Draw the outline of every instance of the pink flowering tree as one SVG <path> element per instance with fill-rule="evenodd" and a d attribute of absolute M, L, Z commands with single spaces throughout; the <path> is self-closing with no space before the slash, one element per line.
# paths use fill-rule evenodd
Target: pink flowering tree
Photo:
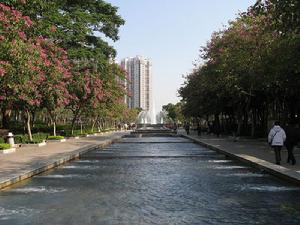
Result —
<path fill-rule="evenodd" d="M 0 82 L 1 86 L 0 95 L 0 105 L 3 112 L 12 109 L 22 110 L 25 116 L 29 139 L 32 141 L 31 126 L 31 112 L 38 110 L 36 109 L 46 108 L 53 125 L 53 134 L 56 135 L 56 123 L 57 117 L 62 108 L 69 103 L 70 96 L 67 89 L 68 81 L 71 77 L 69 61 L 66 51 L 58 47 L 53 42 L 42 37 L 28 37 L 27 33 L 30 33 L 33 24 L 29 17 L 23 16 L 20 12 L 9 7 L 0 3 L 0 30 L 2 31 L 0 37 Z"/>
<path fill-rule="evenodd" d="M 41 106 L 47 109 L 47 111 L 51 119 L 53 126 L 53 135 L 56 136 L 56 126 L 57 118 L 59 114 L 62 110 L 69 102 L 71 97 L 67 89 L 68 81 L 71 78 L 70 65 L 66 51 L 60 48 L 55 45 L 50 41 L 42 38 L 38 38 L 37 43 L 38 49 L 40 53 L 41 57 L 41 66 L 42 70 L 39 77 L 40 79 L 39 91 L 42 98 L 42 102 Z"/>
<path fill-rule="evenodd" d="M 97 107 L 97 105 L 102 99 L 104 95 L 102 81 L 98 73 L 94 73 L 87 69 L 85 71 L 72 73 L 73 74 L 68 85 L 68 90 L 71 96 L 68 106 L 68 108 L 72 111 L 73 115 L 71 127 L 71 133 L 74 134 L 74 129 L 75 123 L 81 116 L 85 110 L 92 110 Z"/>
<path fill-rule="evenodd" d="M 30 111 L 40 105 L 41 100 L 41 96 L 38 90 L 40 79 L 38 75 L 40 73 L 40 69 L 37 65 L 39 64 L 40 58 L 39 52 L 36 50 L 34 41 L 28 38 L 25 33 L 29 30 L 32 25 L 31 21 L 28 17 L 24 16 L 18 11 L 11 8 L 3 4 L 0 4 L 0 50 L 0 83 L 1 87 L 0 92 L 0 104 L 2 111 L 6 110 L 10 110 L 13 108 L 24 111 L 29 138 L 32 140 L 30 122 L 31 120 Z"/>

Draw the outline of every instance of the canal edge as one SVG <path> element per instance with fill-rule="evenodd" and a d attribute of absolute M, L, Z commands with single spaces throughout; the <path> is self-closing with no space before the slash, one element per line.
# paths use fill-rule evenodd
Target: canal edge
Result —
<path fill-rule="evenodd" d="M 98 148 L 103 148 L 112 144 L 120 140 L 124 135 L 122 135 L 122 136 L 108 140 L 105 140 L 103 143 L 90 145 L 79 149 L 75 150 L 76 152 L 48 164 L 43 166 L 13 177 L 0 182 L 0 190 L 7 188 L 10 186 L 25 180 L 42 173 L 55 168 L 66 163 L 79 158 L 81 155 Z"/>
<path fill-rule="evenodd" d="M 196 143 L 222 154 L 227 156 L 230 158 L 235 159 L 255 168 L 266 171 L 270 174 L 276 176 L 274 177 L 280 178 L 286 181 L 294 184 L 298 186 L 300 186 L 300 174 L 290 169 L 269 162 L 255 157 L 243 154 L 237 154 L 231 153 L 227 151 L 226 150 L 204 142 L 196 138 L 187 135 L 181 134 L 179 135 L 183 137 L 191 140 Z"/>

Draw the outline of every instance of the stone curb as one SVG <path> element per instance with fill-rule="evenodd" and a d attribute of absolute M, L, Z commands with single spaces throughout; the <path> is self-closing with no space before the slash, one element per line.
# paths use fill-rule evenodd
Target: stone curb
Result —
<path fill-rule="evenodd" d="M 65 157 L 50 163 L 38 168 L 34 169 L 33 169 L 15 177 L 10 178 L 3 181 L 0 181 L 0 190 L 8 187 L 19 182 L 32 177 L 39 174 L 47 171 L 54 168 L 66 163 L 75 159 L 77 159 L 83 154 L 97 148 L 103 148 L 121 139 L 123 135 L 114 139 L 106 140 L 102 143 L 98 144 L 92 144 L 88 146 L 75 150 L 69 155 Z"/>
<path fill-rule="evenodd" d="M 300 174 L 292 170 L 279 165 L 274 164 L 264 160 L 251 156 L 243 154 L 234 154 L 227 151 L 226 150 L 204 142 L 196 138 L 182 134 L 179 135 L 182 137 L 187 138 L 191 140 L 196 143 L 222 154 L 226 155 L 230 158 L 243 162 L 251 166 L 265 171 L 277 177 L 297 185 L 300 186 Z"/>

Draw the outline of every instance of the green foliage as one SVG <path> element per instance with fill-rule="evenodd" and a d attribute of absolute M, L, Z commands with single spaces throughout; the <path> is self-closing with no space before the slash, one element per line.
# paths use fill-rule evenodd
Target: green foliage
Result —
<path fill-rule="evenodd" d="M 3 150 L 11 148 L 11 145 L 9 144 L 4 143 L 0 143 L 0 150 Z"/>
<path fill-rule="evenodd" d="M 65 138 L 64 136 L 48 136 L 47 140 L 61 140 Z"/>
<path fill-rule="evenodd" d="M 108 59 L 115 56 L 115 50 L 102 38 L 94 34 L 100 33 L 114 41 L 118 40 L 118 31 L 120 26 L 124 24 L 124 20 L 117 14 L 117 8 L 102 0 L 68 1 L 55 0 L 49 1 L 38 0 L 36 1 L 29 1 L 25 4 L 21 4 L 13 0 L 5 0 L 4 2 L 13 6 L 20 10 L 24 14 L 29 16 L 35 23 L 35 33 L 58 40 L 62 48 L 68 49 L 69 57 L 76 59 L 89 59 L 93 58 L 101 61 L 101 59 Z"/>
<path fill-rule="evenodd" d="M 0 137 L 0 143 L 5 143 L 5 142 L 4 138 Z"/>
<path fill-rule="evenodd" d="M 110 63 L 110 59 L 114 58 L 116 54 L 115 50 L 109 45 L 105 39 L 118 40 L 118 31 L 120 26 L 124 24 L 124 20 L 118 15 L 117 8 L 102 0 L 68 1 L 54 0 L 50 1 L 38 0 L 33 1 L 11 0 L 0 1 L 19 11 L 25 16 L 20 18 L 11 17 L 11 25 L 20 28 L 23 20 L 27 23 L 33 24 L 23 29 L 14 29 L 25 33 L 13 32 L 3 32 L 9 36 L 8 41 L 1 41 L 0 61 L 7 58 L 11 49 L 15 49 L 17 57 L 10 57 L 11 61 L 15 60 L 13 65 L 4 63 L 5 68 L 0 68 L 0 73 L 6 73 L 5 82 L 0 81 L 3 93 L 7 94 L 7 100 L 0 102 L 1 110 L 17 112 L 24 110 L 26 114 L 22 119 L 27 120 L 28 131 L 30 135 L 30 119 L 36 114 L 41 112 L 46 114 L 46 119 L 50 118 L 55 132 L 55 121 L 64 116 L 65 112 L 69 110 L 71 115 L 65 118 L 73 117 L 71 128 L 57 129 L 59 134 L 65 135 L 70 129 L 74 129 L 75 125 L 82 118 L 85 122 L 91 120 L 95 123 L 101 121 L 124 120 L 128 111 L 121 102 L 125 92 L 121 84 L 125 79 L 125 72 L 116 64 Z M 41 124 L 34 124 L 33 131 L 49 132 L 49 122 L 47 125 Z M 17 127 L 13 126 L 13 131 L 23 132 L 23 123 Z M 17 137 L 18 142 L 27 142 L 26 137 Z M 44 112 L 45 107 L 49 112 Z M 19 81 L 18 85 L 15 80 Z"/>
<path fill-rule="evenodd" d="M 32 143 L 36 144 L 37 143 L 41 143 L 47 139 L 48 135 L 47 133 L 36 133 L 32 134 L 32 140 L 31 142 L 28 135 L 16 135 L 14 136 L 14 140 L 16 144 L 23 144 Z"/>
<path fill-rule="evenodd" d="M 182 110 L 182 103 L 179 102 L 179 103 L 174 104 L 170 103 L 166 105 L 163 105 L 162 108 L 164 110 L 168 113 L 168 117 L 172 119 L 171 120 L 174 122 L 177 122 L 178 120 L 183 121 Z"/>
<path fill-rule="evenodd" d="M 267 132 L 267 123 L 269 118 L 280 120 L 284 123 L 291 121 L 300 123 L 297 115 L 300 115 L 300 54 L 298 50 L 300 46 L 299 23 L 299 1 L 289 0 L 283 1 L 271 0 L 269 1 L 260 1 L 246 12 L 241 14 L 236 20 L 230 22 L 227 28 L 213 34 L 208 44 L 201 49 L 201 57 L 204 63 L 196 67 L 186 78 L 184 85 L 179 89 L 179 93 L 182 98 L 183 106 L 183 112 L 186 117 L 203 118 L 209 120 L 214 119 L 214 126 L 218 126 L 220 117 L 224 122 L 224 129 L 236 129 L 239 135 L 244 127 L 252 135 Z M 174 111 L 171 106 L 171 116 L 174 116 Z"/>

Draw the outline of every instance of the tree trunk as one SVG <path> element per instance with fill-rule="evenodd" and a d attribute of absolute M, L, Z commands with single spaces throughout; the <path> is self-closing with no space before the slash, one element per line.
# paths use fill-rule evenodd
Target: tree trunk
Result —
<path fill-rule="evenodd" d="M 251 137 L 254 137 L 255 135 L 256 121 L 256 111 L 254 110 L 252 110 L 252 116 L 251 131 Z"/>
<path fill-rule="evenodd" d="M 53 135 L 56 136 L 56 120 L 53 120 Z"/>
<path fill-rule="evenodd" d="M 93 122 L 92 123 L 91 132 L 94 132 L 94 128 L 98 117 L 97 117 L 91 121 Z"/>
<path fill-rule="evenodd" d="M 26 120 L 26 124 L 28 135 L 30 141 L 33 141 L 32 137 L 31 128 L 31 118 L 29 110 L 25 110 Z"/>
<path fill-rule="evenodd" d="M 36 113 L 34 110 L 32 111 L 31 112 L 32 116 L 31 123 L 31 127 L 34 128 L 34 124 Z"/>
<path fill-rule="evenodd" d="M 80 110 L 76 110 L 75 112 L 73 111 L 74 116 L 73 117 L 71 127 L 71 133 L 73 136 L 74 132 L 74 129 L 75 123 L 78 118 Z"/>
<path fill-rule="evenodd" d="M 3 110 L 2 108 L 2 124 L 3 128 L 8 129 L 10 128 L 10 122 L 11 112 L 13 111 L 9 110 L 8 110 L 4 108 Z"/>
<path fill-rule="evenodd" d="M 242 117 L 242 110 L 240 109 L 238 109 L 237 116 L 237 126 L 236 135 L 238 138 L 241 134 L 242 122 L 243 122 Z"/>

